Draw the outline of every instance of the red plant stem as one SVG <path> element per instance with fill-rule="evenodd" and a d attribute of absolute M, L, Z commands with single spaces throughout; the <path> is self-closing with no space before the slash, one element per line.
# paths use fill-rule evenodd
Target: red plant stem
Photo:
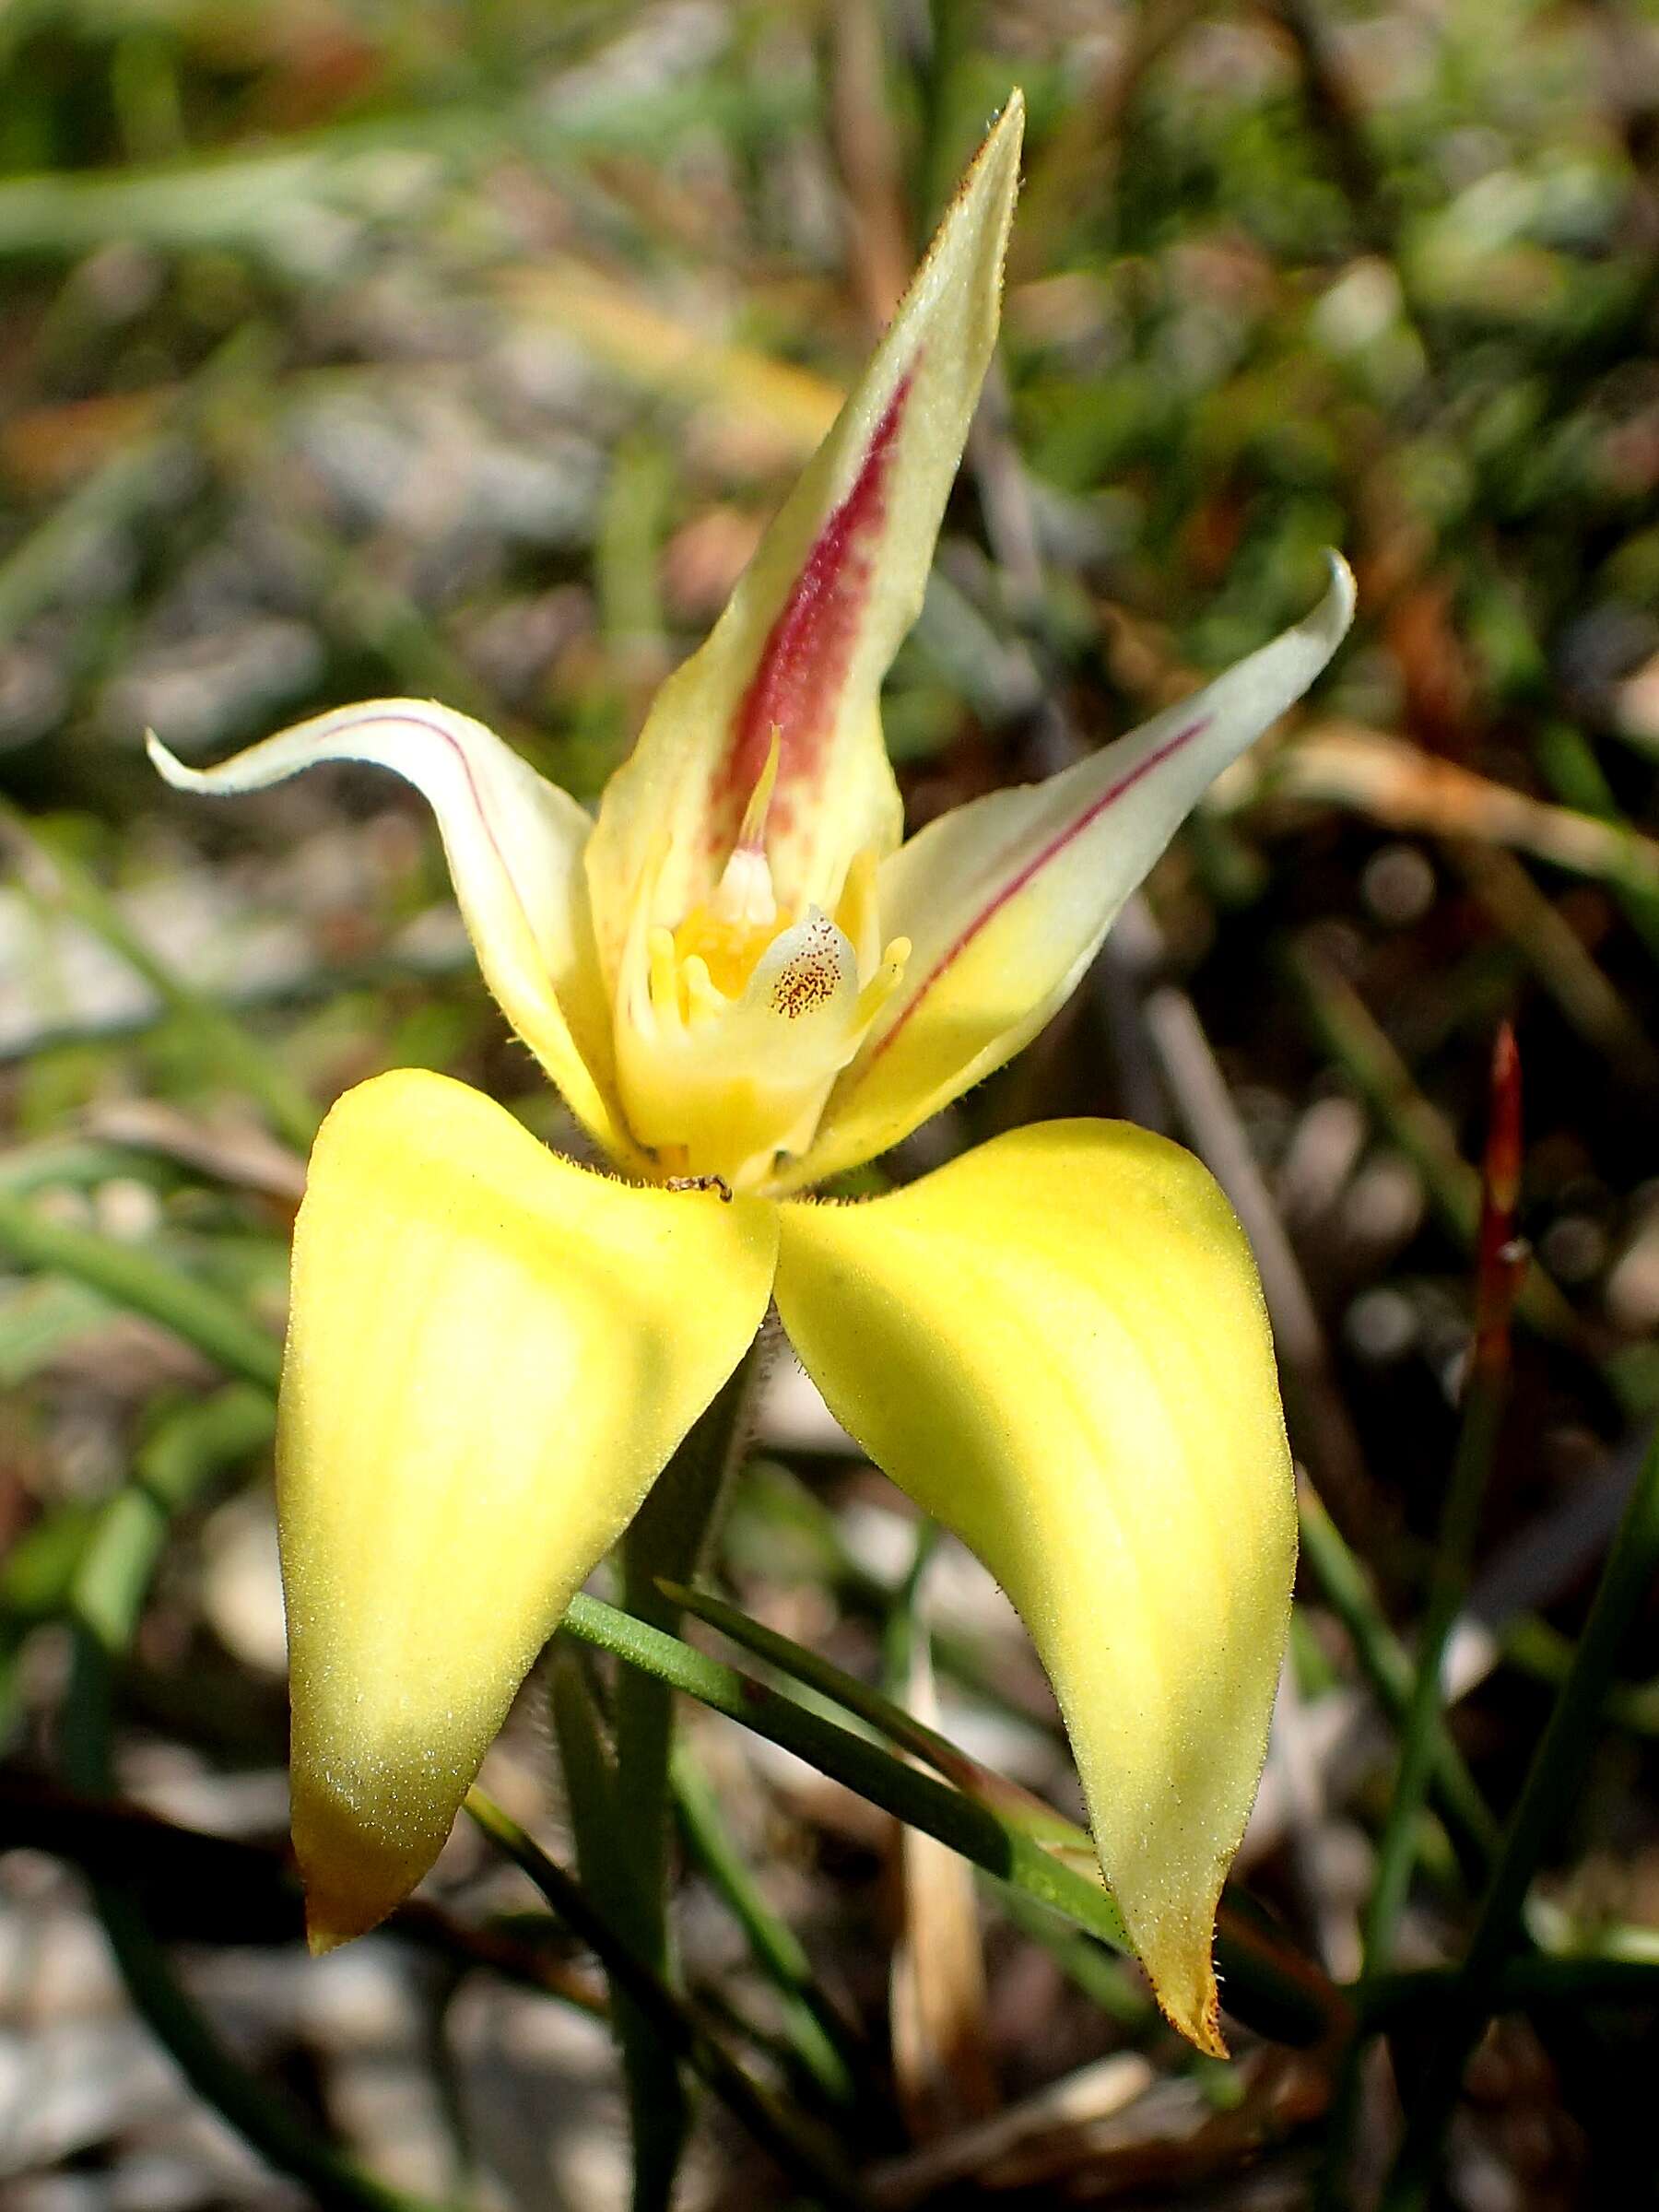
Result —
<path fill-rule="evenodd" d="M 1507 1364 L 1510 1319 L 1528 1260 L 1528 1248 L 1515 1234 L 1522 1165 L 1522 1088 L 1520 1057 L 1512 1024 L 1506 1019 L 1498 1030 L 1491 1063 L 1488 1130 L 1483 1165 L 1482 1199 L 1477 1244 L 1475 1330 L 1471 1373 L 1494 1374 Z"/>

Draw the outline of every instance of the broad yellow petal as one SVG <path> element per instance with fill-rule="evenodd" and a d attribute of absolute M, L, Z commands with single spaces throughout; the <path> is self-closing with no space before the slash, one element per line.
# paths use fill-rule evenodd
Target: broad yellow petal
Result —
<path fill-rule="evenodd" d="M 1124 1124 L 1069 1121 L 1006 1135 L 897 1194 L 869 1203 L 783 1205 L 776 1300 L 792 1341 L 834 1412 L 880 1466 L 978 1554 L 1018 1607 L 1054 1685 L 1072 1741 L 1103 1871 L 1167 2015 L 1201 2048 L 1220 2050 L 1211 1956 L 1215 1907 L 1258 1782 L 1288 1619 L 1296 1539 L 1292 1484 L 1268 1328 L 1251 1253 L 1221 1192 L 1199 1162 L 1166 1140 Z"/>
<path fill-rule="evenodd" d="M 457 897 L 484 977 L 509 1020 L 592 1133 L 619 1159 L 633 1154 L 616 1102 L 609 1010 L 594 955 L 582 856 L 594 825 L 576 800 L 540 776 L 486 725 L 429 701 L 392 699 L 332 711 L 288 729 L 205 771 L 188 769 L 152 735 L 147 741 L 154 764 L 174 787 L 212 795 L 236 795 L 265 788 L 316 764 L 353 759 L 391 770 L 419 789 L 437 818 Z"/>
<path fill-rule="evenodd" d="M 1353 578 L 1335 554 L 1331 587 L 1312 615 L 1192 698 L 1045 783 L 998 792 L 939 817 L 881 866 L 876 884 L 882 932 L 911 940 L 903 981 L 830 1096 L 813 1147 L 779 1182 L 798 1189 L 879 1153 L 1011 1057 L 1041 1030 L 1076 987 L 1116 915 L 1207 785 L 1307 688 L 1333 655 L 1353 616 Z"/>
<path fill-rule="evenodd" d="M 602 959 L 614 980 L 638 897 L 650 896 L 653 920 L 673 927 L 707 898 L 731 850 L 776 731 L 781 753 L 765 836 L 779 900 L 798 916 L 812 903 L 833 912 L 848 862 L 862 847 L 890 852 L 900 835 L 900 805 L 881 739 L 877 692 L 896 648 L 919 611 L 935 537 L 997 329 L 1003 260 L 1017 183 L 1024 109 L 1017 92 L 981 151 L 891 326 L 824 443 L 776 519 L 709 640 L 661 688 L 633 752 L 606 791 L 587 862 Z"/>
<path fill-rule="evenodd" d="M 493 1101 L 443 1077 L 405 1070 L 359 1086 L 335 1107 L 317 1139 L 294 1245 L 291 1313 L 278 1424 L 278 1506 L 291 1660 L 293 1820 L 313 1944 L 322 1948 L 373 1926 L 428 1869 L 524 1674 L 582 1581 L 626 1525 L 673 1449 L 731 1371 L 765 1316 L 776 1251 L 775 1209 L 759 1202 L 629 1187 L 552 1155 Z"/>

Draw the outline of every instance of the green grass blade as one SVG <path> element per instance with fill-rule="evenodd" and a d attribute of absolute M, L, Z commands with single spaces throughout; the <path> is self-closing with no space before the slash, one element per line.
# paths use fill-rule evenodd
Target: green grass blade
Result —
<path fill-rule="evenodd" d="M 717 1795 L 698 1761 L 682 1740 L 676 1745 L 673 1771 L 676 1805 L 688 1851 L 744 1931 L 753 1959 L 779 1994 L 789 2046 L 799 2069 L 822 2099 L 838 2107 L 853 2103 L 865 2065 L 855 2038 L 820 1990 L 806 1950 L 792 1929 L 771 1908 L 724 1822 Z"/>
<path fill-rule="evenodd" d="M 111 1781 L 111 1693 L 116 1667 L 128 1648 L 172 1518 L 219 1469 L 267 1443 L 274 1421 L 269 1397 L 256 1389 L 233 1386 L 172 1417 L 142 1451 L 135 1477 L 110 1500 L 76 1571 L 68 1603 L 75 1637 L 75 1664 L 63 1724 L 63 1763 L 72 1783 L 89 1793 L 107 1793 Z M 312 2131 L 297 2111 L 271 2093 L 234 2058 L 174 1974 L 135 1898 L 114 1879 L 93 1883 L 95 1903 L 133 2005 L 195 2090 L 275 2168 L 300 2182 L 328 2212 L 419 2212 L 420 2201 L 376 2183 Z"/>
<path fill-rule="evenodd" d="M 784 2106 L 747 2075 L 634 1944 L 631 1928 L 619 1927 L 601 1911 L 593 1898 L 505 1813 L 475 1787 L 465 1801 L 472 1819 L 530 1878 L 553 1912 L 596 1953 L 616 1987 L 651 2018 L 662 2041 L 692 2066 L 813 2200 L 849 2212 L 862 2204 L 830 2145 L 819 2143 Z"/>
<path fill-rule="evenodd" d="M 1348 1547 L 1321 1501 L 1304 1486 L 1299 1502 L 1301 1553 L 1324 1599 L 1346 1630 L 1364 1676 L 1386 1715 L 1397 1726 L 1405 1722 L 1417 1674 L 1412 1659 L 1387 1622 L 1362 1563 Z M 1496 1855 L 1500 1828 L 1441 1716 L 1436 1715 L 1430 1780 L 1435 1806 L 1447 1826 L 1465 1874 L 1472 1878 L 1483 1877 Z"/>
<path fill-rule="evenodd" d="M 821 1715 L 759 1680 L 582 1593 L 567 1612 L 564 1628 L 582 1641 L 617 1655 L 798 1756 L 877 1806 L 916 1826 L 1121 1953 L 1131 1948 L 1118 1911 L 1100 1881 L 1049 1850 L 1016 1820 L 903 1762 L 884 1747 Z M 1282 2041 L 1312 2043 L 1326 2034 L 1344 2000 L 1310 1966 L 1269 1947 L 1226 1915 L 1218 1954 L 1228 1979 L 1230 2008 L 1242 2020 Z M 1055 1822 L 1083 1847 L 1088 1839 L 1055 1817 Z"/>
<path fill-rule="evenodd" d="M 62 851 L 46 845 L 17 812 L 0 802 L 0 830 L 22 855 L 24 877 L 36 897 L 74 918 L 98 936 L 142 979 L 191 1037 L 202 1057 L 224 1080 L 255 1099 L 279 1135 L 301 1155 L 308 1150 L 321 1120 L 320 1112 L 282 1060 L 230 1014 L 185 982 L 132 929 L 117 905 L 92 874 Z"/>
<path fill-rule="evenodd" d="M 941 1733 L 920 1721 L 879 1689 L 766 1626 L 714 1594 L 677 1584 L 663 1585 L 687 1611 L 790 1677 L 862 1720 L 971 1796 L 992 1803 L 1039 1839 L 1092 1863 L 1093 1850 L 1087 1832 L 1017 1785 L 969 1756 Z"/>
<path fill-rule="evenodd" d="M 565 1618 L 564 1629 L 782 1746 L 900 1819 L 910 1821 L 985 1868 L 1016 1884 L 1121 1951 L 1130 1948 L 1123 1922 L 1103 1886 L 1055 1857 L 1003 1814 L 913 1769 L 869 1738 L 812 1712 L 794 1699 L 585 1594 L 578 1594 Z"/>
<path fill-rule="evenodd" d="M 1411 2086 L 1407 2136 L 1383 2199 L 1384 2212 L 1415 2212 L 1427 2204 L 1469 2050 L 1496 2001 L 1505 1963 L 1518 1946 L 1525 1896 L 1539 1861 L 1576 1800 L 1578 1782 L 1596 1736 L 1596 1726 L 1625 1637 L 1659 1576 L 1659 1441 L 1651 1443 L 1613 1541 L 1572 1663 L 1523 1786 L 1468 1951 L 1443 2007 L 1440 2028 L 1420 2079 Z"/>
<path fill-rule="evenodd" d="M 235 1302 L 143 1249 L 59 1220 L 0 1187 L 0 1249 L 30 1269 L 57 1271 L 97 1289 L 114 1303 L 160 1323 L 234 1375 L 273 1391 L 280 1376 L 281 1346 Z"/>

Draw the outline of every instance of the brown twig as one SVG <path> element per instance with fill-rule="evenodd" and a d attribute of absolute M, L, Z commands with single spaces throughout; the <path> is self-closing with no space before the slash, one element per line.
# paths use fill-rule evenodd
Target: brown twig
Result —
<path fill-rule="evenodd" d="M 94 1796 L 11 1768 L 0 1769 L 0 1850 L 29 1848 L 56 1856 L 99 1882 L 117 1882 L 136 1898 L 153 1932 L 169 1940 L 209 1945 L 260 1946 L 298 1943 L 303 1939 L 304 1913 L 299 1878 L 288 1851 L 241 1839 L 218 1836 L 176 1823 L 130 1802 Z M 602 2018 L 607 2007 L 592 1978 L 550 1955 L 545 1947 L 499 1927 L 468 1925 L 423 1900 L 402 1905 L 385 1924 L 386 1931 L 462 1965 L 482 1967 Z"/>

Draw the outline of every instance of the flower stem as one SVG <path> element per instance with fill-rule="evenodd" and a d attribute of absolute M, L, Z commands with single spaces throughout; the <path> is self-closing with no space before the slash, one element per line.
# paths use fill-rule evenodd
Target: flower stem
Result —
<path fill-rule="evenodd" d="M 640 1958 L 672 1988 L 677 1978 L 667 1913 L 672 1812 L 671 1764 L 674 1712 L 672 1693 L 665 1683 L 629 1667 L 619 1670 L 614 1702 L 615 1771 L 610 1819 L 575 1818 L 582 1877 L 591 1888 L 600 1876 L 599 1860 L 609 1852 L 626 1854 L 631 1908 L 628 1924 Z M 671 1635 L 678 1629 L 682 1608 L 660 1585 L 664 1580 L 691 1580 L 708 1550 L 731 1475 L 747 1441 L 747 1421 L 762 1357 L 758 1340 L 679 1446 L 627 1533 L 621 1549 L 624 1603 L 632 1615 Z M 662 2212 L 671 2196 L 690 2119 L 678 2060 L 625 1986 L 617 1983 L 612 1996 L 628 2089 L 634 2153 L 633 2212 Z"/>
<path fill-rule="evenodd" d="M 619 1813 L 618 1767 L 606 1742 L 592 1688 L 574 1653 L 563 1649 L 555 1655 L 551 1686 L 551 1709 L 580 1878 L 594 1909 L 643 1947 L 663 1934 L 662 1893 L 649 1889 L 637 1841 Z M 633 2159 L 632 2190 L 635 2207 L 662 2207 L 670 2198 L 688 2132 L 688 2112 L 676 2045 L 663 2037 L 658 2013 L 642 2005 L 607 1968 L 613 2024 L 627 2092 Z M 662 1953 L 653 1949 L 648 1961 L 665 1989 L 668 1983 Z"/>
<path fill-rule="evenodd" d="M 1524 1275 L 1525 1254 L 1514 1239 L 1522 1151 L 1520 1066 L 1512 1032 L 1507 1021 L 1500 1030 L 1492 1062 L 1490 1118 L 1483 1170 L 1476 1277 L 1475 1319 L 1460 1425 L 1416 1657 L 1416 1672 L 1403 1718 L 1401 1754 L 1362 1924 L 1363 1980 L 1388 1971 L 1417 1857 L 1419 1825 L 1443 1742 L 1442 1677 L 1445 1650 L 1469 1576 L 1482 1506 L 1496 1454 L 1509 1382 L 1509 1319 Z M 1346 2201 L 1347 2153 L 1362 2103 L 1361 2039 L 1355 2039 L 1345 2056 L 1328 2128 L 1320 2203 L 1332 2206 Z"/>
<path fill-rule="evenodd" d="M 662 1585 L 690 1583 L 708 1551 L 726 1488 L 745 1445 L 761 1359 L 759 1340 L 687 1435 L 630 1525 L 621 1544 L 623 1608 L 635 1618 L 671 1635 L 677 1633 L 683 1608 L 677 1596 Z M 667 1686 L 630 1667 L 620 1672 L 616 1692 L 615 1723 L 619 1813 L 630 1834 L 644 1893 L 655 1900 L 659 1928 L 640 1933 L 644 1948 L 666 1964 L 665 1900 L 671 1802 L 669 1777 L 673 1705 Z"/>
<path fill-rule="evenodd" d="M 1402 1753 L 1363 1925 L 1366 1972 L 1386 1971 L 1416 1854 L 1415 1831 L 1426 1800 L 1442 1728 L 1442 1667 L 1446 1645 L 1467 1583 L 1481 1508 L 1496 1453 L 1509 1377 L 1508 1319 L 1525 1268 L 1524 1257 L 1513 1241 L 1521 1149 L 1519 1064 L 1509 1024 L 1500 1029 L 1493 1062 L 1491 1122 L 1486 1157 L 1478 1241 L 1475 1327 L 1457 1441 L 1417 1654 L 1416 1677 L 1405 1716 Z"/>

